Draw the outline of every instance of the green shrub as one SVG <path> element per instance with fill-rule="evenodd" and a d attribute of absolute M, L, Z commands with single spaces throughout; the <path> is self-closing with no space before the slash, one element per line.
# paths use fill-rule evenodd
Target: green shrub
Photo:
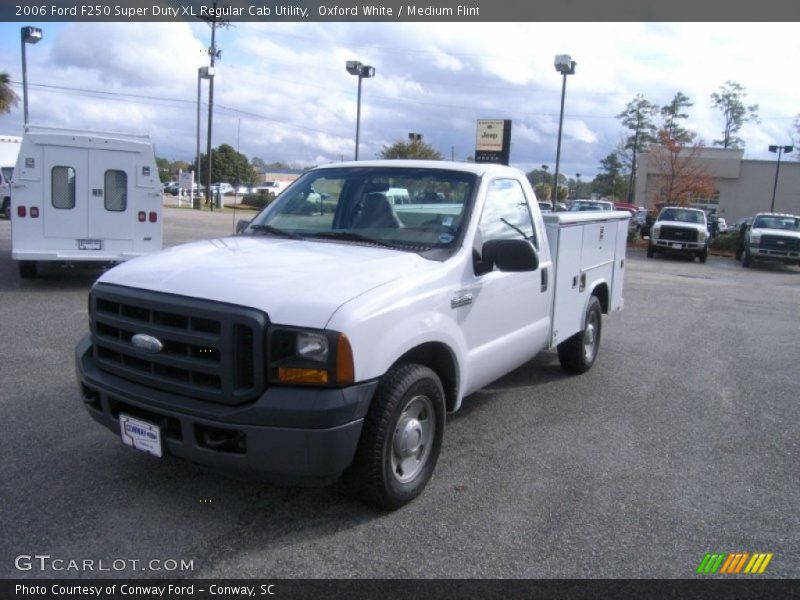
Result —
<path fill-rule="evenodd" d="M 735 251 L 737 246 L 738 238 L 738 232 L 727 234 L 722 234 L 718 235 L 711 241 L 710 246 L 712 249 L 726 251 Z"/>
<path fill-rule="evenodd" d="M 261 208 L 268 205 L 275 197 L 271 192 L 262 193 L 248 194 L 244 195 L 241 202 L 246 205 Z"/>

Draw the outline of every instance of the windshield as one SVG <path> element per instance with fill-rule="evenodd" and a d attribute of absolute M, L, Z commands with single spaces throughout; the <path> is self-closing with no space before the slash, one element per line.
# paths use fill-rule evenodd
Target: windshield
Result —
<path fill-rule="evenodd" d="M 659 214 L 658 221 L 672 221 L 699 224 L 705 224 L 704 213 L 699 211 L 677 208 L 666 208 Z"/>
<path fill-rule="evenodd" d="M 312 171 L 297 180 L 251 222 L 245 232 L 252 234 L 282 235 L 286 237 L 368 243 L 417 252 L 430 249 L 448 249 L 454 247 L 460 234 L 466 211 L 470 205 L 477 178 L 474 174 L 441 169 L 382 167 L 347 167 Z"/>
<path fill-rule="evenodd" d="M 800 218 L 790 216 L 760 215 L 754 220 L 753 228 L 782 229 L 792 231 L 800 231 Z"/>

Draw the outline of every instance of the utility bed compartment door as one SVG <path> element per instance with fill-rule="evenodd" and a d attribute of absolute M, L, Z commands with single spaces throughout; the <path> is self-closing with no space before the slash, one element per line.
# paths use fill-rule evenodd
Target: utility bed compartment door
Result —
<path fill-rule="evenodd" d="M 90 165 L 90 182 L 89 197 L 90 207 L 88 216 L 90 237 L 96 239 L 114 239 L 127 240 L 132 238 L 134 223 L 137 217 L 135 213 L 137 193 L 135 160 L 137 155 L 133 153 L 107 150 L 91 150 L 89 159 Z"/>
<path fill-rule="evenodd" d="M 627 220 L 619 213 L 609 213 L 593 215 L 572 215 L 565 213 L 544 215 L 548 238 L 555 269 L 551 346 L 555 346 L 582 330 L 585 309 L 592 291 L 599 284 L 607 284 L 609 291 L 609 312 L 621 309 L 622 297 L 622 270 L 626 247 Z"/>

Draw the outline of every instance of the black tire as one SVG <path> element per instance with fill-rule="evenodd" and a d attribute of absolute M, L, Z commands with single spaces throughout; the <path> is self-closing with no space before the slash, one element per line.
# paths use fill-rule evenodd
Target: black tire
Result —
<path fill-rule="evenodd" d="M 344 476 L 363 501 L 383 509 L 394 510 L 410 502 L 422 492 L 432 475 L 441 449 L 445 419 L 445 397 L 440 379 L 431 368 L 416 364 L 402 364 L 392 368 L 383 378 L 372 401 L 363 425 L 361 436 L 353 464 Z"/>
<path fill-rule="evenodd" d="M 589 370 L 596 360 L 600 344 L 602 328 L 602 313 L 600 301 L 596 296 L 592 296 L 587 307 L 584 319 L 584 328 L 580 331 L 557 346 L 559 361 L 564 370 L 571 373 L 580 374 Z"/>
<path fill-rule="evenodd" d="M 647 253 L 647 257 L 649 258 L 653 258 L 655 254 L 655 248 L 651 245 L 653 244 L 648 244 Z"/>
<path fill-rule="evenodd" d="M 34 261 L 18 261 L 19 274 L 22 279 L 31 279 L 37 277 L 37 263 Z"/>
<path fill-rule="evenodd" d="M 4 198 L 2 204 L 2 215 L 7 219 L 11 220 L 11 207 L 9 198 Z"/>
<path fill-rule="evenodd" d="M 708 255 L 708 249 L 706 248 L 697 254 L 700 263 L 706 263 Z"/>
<path fill-rule="evenodd" d="M 742 259 L 742 266 L 745 268 L 750 268 L 752 265 L 751 257 L 749 252 L 746 248 L 743 252 Z"/>
<path fill-rule="evenodd" d="M 742 257 L 742 252 L 741 248 L 737 247 L 735 254 L 735 260 L 737 261 L 741 261 Z"/>

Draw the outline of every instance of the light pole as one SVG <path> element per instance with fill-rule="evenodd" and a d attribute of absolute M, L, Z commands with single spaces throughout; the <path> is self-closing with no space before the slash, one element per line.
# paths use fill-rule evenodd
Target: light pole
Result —
<path fill-rule="evenodd" d="M 21 28 L 21 48 L 22 66 L 23 90 L 24 127 L 27 129 L 29 121 L 27 83 L 26 44 L 35 44 L 42 40 L 43 34 L 42 29 L 35 27 L 27 26 Z"/>
<path fill-rule="evenodd" d="M 558 134 L 557 143 L 557 152 L 555 170 L 553 194 L 552 202 L 554 206 L 557 201 L 558 180 L 560 161 L 560 157 L 562 130 L 564 111 L 565 95 L 567 76 L 575 73 L 576 62 L 571 59 L 570 55 L 556 55 L 554 65 L 557 71 L 563 76 Z"/>
<path fill-rule="evenodd" d="M 371 66 L 365 65 L 358 61 L 346 61 L 346 69 L 350 74 L 358 77 L 357 115 L 356 128 L 355 151 L 354 160 L 358 161 L 359 149 L 360 125 L 360 113 L 361 97 L 362 79 L 374 77 L 375 73 L 375 68 Z"/>
<path fill-rule="evenodd" d="M 197 107 L 196 140 L 196 167 L 195 180 L 197 184 L 198 193 L 201 186 L 200 136 L 201 110 L 201 79 L 211 79 L 214 75 L 214 69 L 211 67 L 198 67 L 197 88 Z M 200 202 L 199 193 L 195 194 L 194 189 L 192 191 L 193 202 L 192 205 L 194 209 L 200 209 Z"/>
<path fill-rule="evenodd" d="M 576 173 L 576 182 L 575 199 L 577 199 L 579 195 L 580 189 L 580 183 L 581 183 L 580 179 L 581 175 L 580 173 Z"/>
<path fill-rule="evenodd" d="M 768 148 L 770 152 L 775 153 L 777 152 L 778 156 L 772 196 L 770 212 L 774 212 L 775 199 L 780 166 L 781 156 L 783 152 L 790 153 L 793 151 L 793 146 L 789 145 L 785 146 L 771 145 Z"/>

